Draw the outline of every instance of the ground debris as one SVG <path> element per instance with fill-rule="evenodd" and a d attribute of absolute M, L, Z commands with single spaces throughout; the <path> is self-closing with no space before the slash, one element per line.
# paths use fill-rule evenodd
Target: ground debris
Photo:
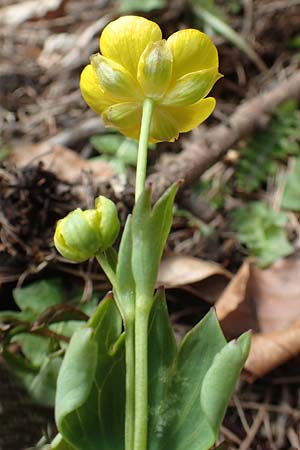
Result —
<path fill-rule="evenodd" d="M 1 257 L 9 256 L 16 261 L 31 264 L 40 264 L 51 253 L 54 228 L 58 219 L 62 217 L 76 205 L 76 198 L 72 190 L 72 185 L 58 179 L 56 175 L 49 171 L 44 169 L 43 164 L 31 165 L 19 168 L 3 163 L 0 167 L 0 203 L 1 213 L 0 217 Z"/>

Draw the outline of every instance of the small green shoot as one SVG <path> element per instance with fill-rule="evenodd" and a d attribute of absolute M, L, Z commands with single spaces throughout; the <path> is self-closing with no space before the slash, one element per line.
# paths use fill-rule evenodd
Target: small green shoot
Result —
<path fill-rule="evenodd" d="M 285 256 L 289 255 L 293 252 L 293 248 L 288 240 L 285 228 L 287 221 L 287 214 L 273 211 L 265 202 L 251 202 L 246 205 L 234 211 L 232 224 L 239 240 L 243 244 L 248 248 L 251 256 L 257 257 L 258 263 L 260 267 L 266 267 L 278 259 Z"/>

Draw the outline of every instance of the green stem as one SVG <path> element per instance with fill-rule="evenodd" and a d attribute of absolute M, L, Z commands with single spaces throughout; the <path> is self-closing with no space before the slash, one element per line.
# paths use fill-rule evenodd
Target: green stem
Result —
<path fill-rule="evenodd" d="M 133 450 L 134 442 L 135 409 L 135 386 L 134 382 L 135 378 L 135 353 L 134 344 L 135 346 L 134 337 L 134 320 L 127 320 L 125 324 L 125 344 L 126 366 L 126 396 L 125 419 L 125 450 Z"/>
<path fill-rule="evenodd" d="M 136 300 L 135 327 L 135 423 L 134 446 L 134 450 L 147 450 L 148 419 L 148 324 L 150 311 L 149 304 L 149 300 L 142 295 L 137 295 Z"/>
<path fill-rule="evenodd" d="M 140 135 L 139 141 L 137 166 L 136 175 L 135 202 L 139 197 L 145 188 L 146 173 L 147 165 L 147 155 L 149 135 L 151 122 L 152 117 L 154 108 L 154 100 L 146 98 L 144 101 Z"/>
<path fill-rule="evenodd" d="M 109 280 L 112 286 L 115 286 L 116 284 L 116 278 L 115 273 L 110 264 L 108 260 L 107 256 L 105 252 L 100 252 L 96 254 L 96 258 L 101 267 Z"/>

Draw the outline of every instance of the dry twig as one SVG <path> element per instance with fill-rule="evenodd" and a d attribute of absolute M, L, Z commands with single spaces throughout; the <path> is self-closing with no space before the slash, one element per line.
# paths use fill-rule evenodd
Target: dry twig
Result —
<path fill-rule="evenodd" d="M 164 157 L 157 165 L 158 171 L 149 177 L 148 180 L 153 186 L 153 190 L 154 198 L 157 198 L 167 187 L 180 178 L 184 179 L 186 184 L 192 184 L 203 173 L 223 156 L 227 150 L 243 138 L 249 135 L 256 129 L 262 128 L 266 127 L 272 113 L 277 106 L 289 98 L 300 99 L 300 73 L 298 72 L 286 80 L 277 84 L 275 88 L 267 92 L 263 93 L 239 106 L 234 113 L 230 116 L 227 124 L 222 124 L 204 131 L 200 135 L 199 130 L 192 134 L 192 139 L 185 141 L 183 151 L 179 154 Z"/>

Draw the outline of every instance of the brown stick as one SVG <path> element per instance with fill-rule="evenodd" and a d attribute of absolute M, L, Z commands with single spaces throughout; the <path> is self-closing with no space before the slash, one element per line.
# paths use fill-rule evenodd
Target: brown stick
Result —
<path fill-rule="evenodd" d="M 197 180 L 199 176 L 203 173 L 223 156 L 228 149 L 229 149 L 241 139 L 249 135 L 256 129 L 266 127 L 272 113 L 276 107 L 284 101 L 293 98 L 299 101 L 300 97 L 300 72 L 298 72 L 287 80 L 277 84 L 275 88 L 241 104 L 229 118 L 228 123 L 219 125 L 204 131 L 198 140 L 186 141 L 183 145 L 183 151 L 179 154 L 165 157 L 157 163 L 158 171 L 150 176 L 147 181 L 151 183 L 153 187 L 153 195 L 156 199 L 164 192 L 166 188 L 179 179 L 184 179 L 186 184 L 190 184 Z"/>

